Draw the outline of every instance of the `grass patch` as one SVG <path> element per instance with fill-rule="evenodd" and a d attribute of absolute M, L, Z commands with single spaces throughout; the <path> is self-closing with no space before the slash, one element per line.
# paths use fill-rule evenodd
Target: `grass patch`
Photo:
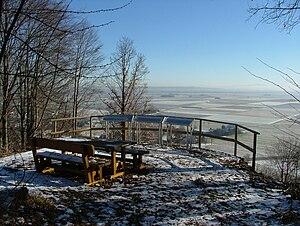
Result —
<path fill-rule="evenodd" d="M 56 208 L 55 204 L 54 204 L 53 200 L 44 197 L 40 195 L 29 195 L 27 187 L 22 187 L 14 191 L 9 191 L 10 194 L 7 198 L 7 202 L 1 206 L 0 219 L 0 225 L 42 225 L 46 223 L 54 223 L 56 218 L 60 213 Z"/>

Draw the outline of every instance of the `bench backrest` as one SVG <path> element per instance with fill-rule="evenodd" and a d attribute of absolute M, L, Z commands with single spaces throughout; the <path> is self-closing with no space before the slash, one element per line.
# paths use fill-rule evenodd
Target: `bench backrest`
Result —
<path fill-rule="evenodd" d="M 32 146 L 34 149 L 37 148 L 47 148 L 59 150 L 63 151 L 67 151 L 75 153 L 79 153 L 90 156 L 94 156 L 95 153 L 93 145 L 79 143 L 79 142 L 70 141 L 53 139 L 41 138 L 33 138 L 32 141 Z"/>

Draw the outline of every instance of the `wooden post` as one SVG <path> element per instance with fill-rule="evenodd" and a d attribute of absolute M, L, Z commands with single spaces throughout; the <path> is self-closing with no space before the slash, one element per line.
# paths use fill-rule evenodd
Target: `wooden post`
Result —
<path fill-rule="evenodd" d="M 31 140 L 31 144 L 33 155 L 34 160 L 36 169 L 37 172 L 41 172 L 41 167 L 39 163 L 38 159 L 36 155 L 37 155 L 36 141 L 35 139 L 37 138 L 32 138 Z"/>
<path fill-rule="evenodd" d="M 121 128 L 122 132 L 122 140 L 128 140 L 128 122 L 121 122 L 121 126 L 122 130 Z"/>
<path fill-rule="evenodd" d="M 55 119 L 53 122 L 53 132 L 56 133 L 57 131 L 57 121 Z M 55 135 L 54 134 L 54 136 L 55 136 Z"/>
<path fill-rule="evenodd" d="M 235 135 L 234 150 L 234 156 L 237 156 L 237 146 L 238 142 L 237 144 L 238 138 L 238 127 L 239 126 L 235 125 Z"/>
<path fill-rule="evenodd" d="M 112 170 L 112 174 L 115 175 L 117 174 L 117 168 L 116 153 L 116 149 L 114 149 L 116 148 L 112 149 L 111 154 L 111 162 Z"/>
<path fill-rule="evenodd" d="M 258 134 L 254 133 L 253 146 L 253 150 L 252 165 L 252 170 L 255 171 L 256 159 L 256 154 L 257 146 L 256 148 L 257 144 L 257 135 Z"/>
<path fill-rule="evenodd" d="M 172 125 L 170 123 L 170 146 L 172 146 Z"/>
<path fill-rule="evenodd" d="M 107 121 L 105 121 L 106 131 L 106 140 L 109 140 L 109 122 Z"/>
<path fill-rule="evenodd" d="M 140 122 L 136 122 L 136 127 L 135 134 L 136 134 L 135 138 L 137 143 L 140 144 Z"/>
<path fill-rule="evenodd" d="M 200 118 L 199 123 L 199 149 L 201 149 L 202 139 L 202 121 Z"/>
<path fill-rule="evenodd" d="M 126 166 L 126 152 L 125 145 L 121 147 L 121 158 L 123 171 L 125 174 Z"/>
<path fill-rule="evenodd" d="M 133 129 L 133 122 L 128 122 L 128 140 L 133 141 L 133 137 L 132 133 Z"/>
<path fill-rule="evenodd" d="M 188 151 L 189 145 L 188 139 L 189 133 L 189 126 L 187 126 L 186 140 L 186 148 Z"/>
<path fill-rule="evenodd" d="M 193 138 L 194 138 L 193 135 L 193 123 L 190 128 L 190 150 L 192 150 Z"/>
<path fill-rule="evenodd" d="M 161 145 L 161 123 L 158 127 L 158 143 L 160 147 Z"/>
<path fill-rule="evenodd" d="M 83 152 L 82 157 L 84 165 L 84 170 L 87 182 L 89 183 L 87 184 L 91 184 L 93 181 L 93 175 L 91 171 L 90 170 L 88 155 L 87 156 L 84 149 Z"/>
<path fill-rule="evenodd" d="M 90 122 L 89 120 L 90 127 L 89 131 L 90 129 L 90 138 L 91 140 L 93 136 L 92 131 L 92 116 L 90 116 Z"/>
<path fill-rule="evenodd" d="M 73 126 L 73 131 L 77 130 L 77 119 L 78 118 L 74 117 L 73 122 L 74 123 Z M 73 136 L 77 137 L 76 136 L 76 132 L 73 132 Z"/>
<path fill-rule="evenodd" d="M 159 139 L 158 137 L 159 141 L 159 145 L 162 146 L 162 123 L 160 123 L 159 128 Z"/>

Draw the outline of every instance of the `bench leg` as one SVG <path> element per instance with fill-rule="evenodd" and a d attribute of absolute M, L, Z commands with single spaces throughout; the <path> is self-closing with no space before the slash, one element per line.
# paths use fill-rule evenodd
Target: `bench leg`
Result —
<path fill-rule="evenodd" d="M 90 178 L 90 181 L 88 181 L 87 186 L 91 186 L 95 184 L 100 183 L 106 180 L 103 177 L 103 168 L 102 166 L 98 166 L 95 168 L 91 169 L 91 171 L 87 173 L 87 178 Z"/>
<path fill-rule="evenodd" d="M 138 161 L 137 154 L 132 154 L 133 156 L 133 169 L 136 170 L 138 169 Z"/>
<path fill-rule="evenodd" d="M 98 166 L 97 172 L 96 170 L 94 173 L 94 177 L 93 175 L 94 181 L 100 182 L 103 182 L 104 181 L 103 176 L 103 171 L 101 166 Z"/>
<path fill-rule="evenodd" d="M 138 158 L 138 168 L 141 169 L 142 165 L 142 155 L 139 155 Z"/>
<path fill-rule="evenodd" d="M 88 184 L 92 184 L 94 182 L 93 177 L 93 173 L 95 172 L 91 171 L 87 171 L 89 172 L 86 172 L 86 179 Z"/>
<path fill-rule="evenodd" d="M 116 152 L 116 150 L 112 150 L 111 155 L 111 164 L 112 170 L 110 178 L 112 179 L 118 177 L 123 176 L 124 174 L 124 167 L 122 167 L 122 171 L 120 172 L 118 172 L 117 167 L 118 169 L 117 165 Z"/>
<path fill-rule="evenodd" d="M 133 158 L 133 168 L 134 170 L 138 170 L 142 168 L 142 155 L 136 154 L 132 154 Z"/>
<path fill-rule="evenodd" d="M 37 172 L 40 173 L 46 168 L 46 167 L 51 165 L 51 159 L 47 158 L 39 157 L 38 159 L 37 157 L 36 168 Z"/>
<path fill-rule="evenodd" d="M 125 147 L 122 147 L 121 152 L 121 158 L 122 166 L 122 170 L 125 174 L 126 166 L 126 158 Z"/>

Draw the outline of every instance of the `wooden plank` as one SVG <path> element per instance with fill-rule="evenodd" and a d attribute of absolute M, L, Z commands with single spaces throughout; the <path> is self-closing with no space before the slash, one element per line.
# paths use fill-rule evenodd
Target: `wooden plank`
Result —
<path fill-rule="evenodd" d="M 51 122 L 60 121 L 70 120 L 77 119 L 82 119 L 89 118 L 89 116 L 82 116 L 80 117 L 69 117 L 65 118 L 51 119 Z"/>
<path fill-rule="evenodd" d="M 81 157 L 68 155 L 64 154 L 57 153 L 53 152 L 45 151 L 44 152 L 40 152 L 35 156 L 39 157 L 50 158 L 55 160 L 62 161 L 70 162 L 79 164 L 81 163 L 82 165 L 82 161 Z"/>
<path fill-rule="evenodd" d="M 135 154 L 142 155 L 151 153 L 149 151 L 149 150 L 144 149 L 140 148 L 130 147 L 125 147 L 125 152 L 129 154 Z"/>
<path fill-rule="evenodd" d="M 54 139 L 38 138 L 33 138 L 32 141 L 34 147 L 44 148 L 48 148 L 53 149 L 65 151 L 70 151 L 74 153 L 84 153 L 90 156 L 92 156 L 95 154 L 94 149 L 95 148 L 91 145 L 84 144 L 77 142 L 61 140 Z"/>
<path fill-rule="evenodd" d="M 95 156 L 94 146 L 89 144 L 83 144 L 78 142 L 50 139 L 36 138 L 32 138 L 32 148 L 36 166 L 37 172 L 42 172 L 45 168 L 50 167 L 55 169 L 53 170 L 59 170 L 76 174 L 85 175 L 88 186 L 104 180 L 102 173 L 102 167 L 112 164 L 104 159 L 100 160 L 96 158 L 89 158 Z M 37 152 L 38 148 L 47 148 L 51 149 L 60 150 L 62 153 L 53 152 L 49 151 Z M 78 153 L 82 156 L 67 155 L 66 152 Z M 59 164 L 55 161 L 62 162 Z M 53 162 L 50 160 L 56 160 Z"/>
<path fill-rule="evenodd" d="M 70 155 L 47 151 L 43 151 L 36 154 L 37 157 L 41 157 L 55 159 L 53 160 L 64 161 L 79 164 L 83 164 L 82 159 L 80 156 L 76 156 Z M 109 165 L 109 161 L 107 161 L 104 159 L 92 158 L 94 159 L 89 159 L 89 164 L 92 165 L 97 165 L 99 164 L 105 166 Z"/>

